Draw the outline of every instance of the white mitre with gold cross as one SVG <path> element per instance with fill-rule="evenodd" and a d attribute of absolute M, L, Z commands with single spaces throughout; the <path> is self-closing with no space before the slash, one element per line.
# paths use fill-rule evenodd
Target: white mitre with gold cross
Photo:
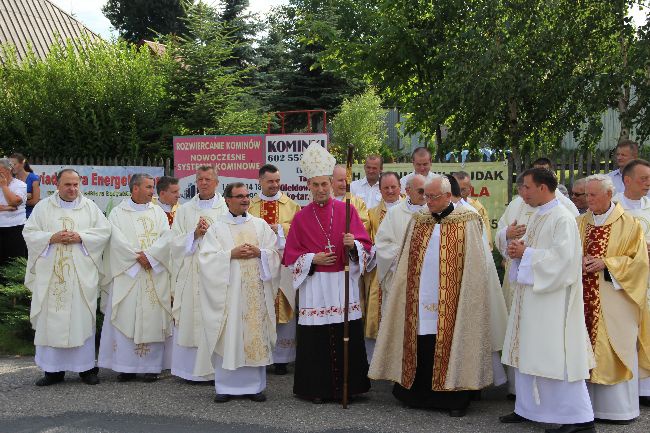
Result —
<path fill-rule="evenodd" d="M 331 176 L 333 172 L 336 162 L 335 158 L 317 141 L 312 141 L 307 149 L 303 154 L 299 164 L 304 176 L 309 179 L 319 176 Z"/>

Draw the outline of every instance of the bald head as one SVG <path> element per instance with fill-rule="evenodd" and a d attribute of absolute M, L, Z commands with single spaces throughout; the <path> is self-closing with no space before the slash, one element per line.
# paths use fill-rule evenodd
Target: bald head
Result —
<path fill-rule="evenodd" d="M 341 164 L 335 166 L 332 175 L 332 192 L 335 197 L 339 197 L 345 194 L 346 190 L 347 180 L 346 178 L 347 174 L 347 168 Z"/>

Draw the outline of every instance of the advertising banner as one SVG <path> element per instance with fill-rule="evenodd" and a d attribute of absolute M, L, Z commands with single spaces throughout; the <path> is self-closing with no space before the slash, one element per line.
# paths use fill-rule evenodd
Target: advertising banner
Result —
<path fill-rule="evenodd" d="M 274 134 L 265 136 L 266 146 L 266 156 L 267 162 L 278 167 L 281 173 L 282 191 L 288 196 L 302 206 L 308 204 L 310 199 L 309 191 L 306 184 L 306 181 L 298 164 L 304 152 L 312 141 L 318 141 L 323 147 L 327 148 L 327 134 L 323 133 L 318 134 Z"/>
<path fill-rule="evenodd" d="M 56 191 L 56 173 L 65 168 L 74 168 L 80 175 L 80 191 L 88 198 L 94 201 L 103 212 L 110 210 L 124 198 L 130 195 L 129 186 L 129 180 L 133 174 L 146 173 L 157 179 L 164 175 L 164 167 L 138 166 L 101 166 L 59 165 L 31 165 L 35 174 L 39 175 L 40 181 L 41 199 L 45 198 Z"/>
<path fill-rule="evenodd" d="M 258 182 L 258 169 L 266 163 L 263 135 L 240 135 L 238 136 L 181 136 L 173 138 L 174 156 L 174 176 L 178 178 L 181 190 L 181 203 L 193 197 L 197 192 L 195 183 L 196 171 L 198 167 L 207 165 L 217 167 L 220 182 L 218 191 L 222 194 L 226 185 L 233 182 L 244 182 L 252 193 L 257 192 Z"/>
<path fill-rule="evenodd" d="M 506 162 L 469 162 L 464 164 L 458 163 L 432 163 L 431 172 L 450 174 L 459 171 L 466 171 L 471 176 L 473 190 L 470 196 L 479 200 L 487 209 L 492 229 L 496 229 L 498 221 L 508 204 L 507 183 L 508 167 Z M 390 164 L 388 163 L 383 166 L 383 171 L 394 171 L 401 177 L 413 172 L 413 165 L 409 163 Z M 353 169 L 353 180 L 365 176 L 362 164 L 354 164 Z"/>
<path fill-rule="evenodd" d="M 269 163 L 278 167 L 282 177 L 282 191 L 301 205 L 306 205 L 309 201 L 309 192 L 298 164 L 304 151 L 312 141 L 317 141 L 327 148 L 327 133 L 306 133 L 304 134 L 283 134 L 224 136 L 190 136 L 174 137 L 174 176 L 178 178 L 181 186 L 181 203 L 196 195 L 195 177 L 197 168 L 203 165 L 216 166 L 219 176 L 219 192 L 222 193 L 227 184 L 233 182 L 242 182 L 246 184 L 251 197 L 259 192 L 258 171 L 262 165 Z"/>

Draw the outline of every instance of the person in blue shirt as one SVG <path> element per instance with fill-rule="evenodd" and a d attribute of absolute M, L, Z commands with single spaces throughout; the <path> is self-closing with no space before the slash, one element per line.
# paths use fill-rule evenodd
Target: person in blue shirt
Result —
<path fill-rule="evenodd" d="M 29 165 L 25 156 L 19 153 L 15 153 L 10 156 L 10 161 L 13 166 L 12 172 L 16 178 L 26 183 L 27 187 L 26 216 L 28 219 L 33 209 L 40 199 L 40 180 L 38 175 L 33 172 Z"/>

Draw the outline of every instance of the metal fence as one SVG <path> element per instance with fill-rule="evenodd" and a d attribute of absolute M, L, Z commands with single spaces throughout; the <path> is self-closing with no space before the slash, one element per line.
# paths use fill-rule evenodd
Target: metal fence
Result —
<path fill-rule="evenodd" d="M 173 175 L 173 162 L 171 158 L 116 158 L 102 158 L 86 157 L 70 158 L 48 157 L 35 157 L 28 160 L 31 165 L 77 165 L 100 166 L 136 166 L 159 167 L 163 167 L 165 175 L 169 176 Z"/>

